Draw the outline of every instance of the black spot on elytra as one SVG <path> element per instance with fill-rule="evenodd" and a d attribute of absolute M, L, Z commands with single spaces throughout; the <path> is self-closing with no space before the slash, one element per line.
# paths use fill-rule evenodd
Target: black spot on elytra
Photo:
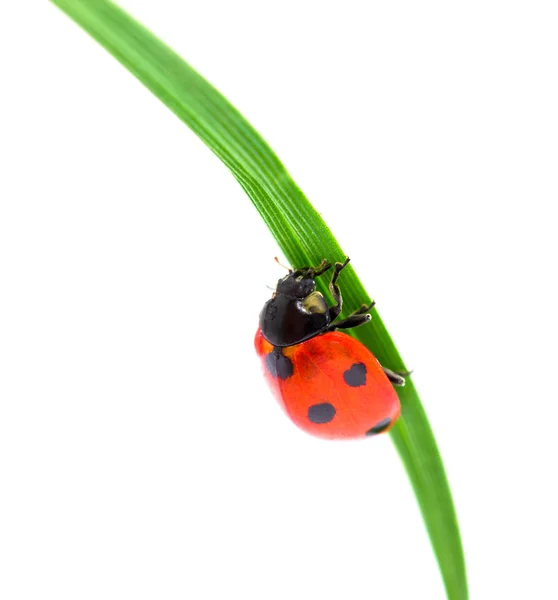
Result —
<path fill-rule="evenodd" d="M 375 435 L 380 433 L 386 430 L 391 424 L 391 417 L 390 419 L 389 417 L 384 419 L 379 422 L 373 427 L 366 432 L 366 435 L 369 436 Z"/>
<path fill-rule="evenodd" d="M 292 361 L 282 353 L 280 349 L 276 349 L 267 355 L 265 361 L 267 369 L 274 378 L 278 377 L 283 380 L 291 376 L 292 376 L 294 369 Z"/>
<path fill-rule="evenodd" d="M 355 363 L 349 369 L 344 372 L 343 376 L 345 381 L 349 386 L 353 387 L 357 387 L 362 386 L 366 384 L 366 372 L 367 374 L 366 366 L 362 363 Z"/>
<path fill-rule="evenodd" d="M 319 424 L 323 424 L 328 423 L 332 421 L 336 413 L 335 407 L 329 403 L 321 403 L 313 405 L 308 408 L 308 419 L 313 423 Z"/>

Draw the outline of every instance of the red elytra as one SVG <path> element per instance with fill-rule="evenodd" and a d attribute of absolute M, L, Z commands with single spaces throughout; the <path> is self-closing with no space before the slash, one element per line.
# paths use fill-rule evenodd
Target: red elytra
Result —
<path fill-rule="evenodd" d="M 392 384 L 374 355 L 361 343 L 347 334 L 337 331 L 323 333 L 298 344 L 285 347 L 277 347 L 271 344 L 258 328 L 255 339 L 256 351 L 262 362 L 265 377 L 283 409 L 296 425 L 310 434 L 326 439 L 356 438 L 377 434 L 388 430 L 400 416 L 400 402 Z"/>

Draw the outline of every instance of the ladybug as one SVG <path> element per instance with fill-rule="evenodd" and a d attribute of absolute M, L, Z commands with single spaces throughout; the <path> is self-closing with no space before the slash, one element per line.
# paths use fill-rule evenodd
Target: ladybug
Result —
<path fill-rule="evenodd" d="M 369 312 L 375 303 L 364 305 L 346 318 L 338 320 L 342 307 L 342 296 L 337 281 L 340 274 L 350 261 L 348 257 L 343 263 L 329 263 L 325 260 L 318 266 L 292 270 L 278 282 L 271 299 L 266 302 L 260 314 L 258 330 L 255 337 L 256 351 L 262 362 L 265 376 L 279 402 L 295 424 L 310 434 L 326 439 L 355 438 L 374 435 L 389 430 L 400 415 L 400 403 L 393 385 L 405 385 L 404 377 L 381 366 L 372 353 L 360 342 L 339 330 L 348 329 L 367 323 L 371 318 Z M 333 267 L 333 274 L 329 285 L 335 304 L 330 307 L 321 293 L 316 290 L 316 279 Z"/>

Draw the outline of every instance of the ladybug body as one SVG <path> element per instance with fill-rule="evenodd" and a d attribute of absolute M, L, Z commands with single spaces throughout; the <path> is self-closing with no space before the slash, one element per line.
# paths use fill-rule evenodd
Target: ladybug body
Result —
<path fill-rule="evenodd" d="M 278 283 L 272 298 L 264 306 L 260 315 L 260 325 L 255 338 L 256 351 L 262 361 L 265 377 L 282 407 L 295 424 L 308 433 L 324 438 L 356 438 L 388 431 L 400 414 L 400 403 L 392 384 L 404 385 L 404 378 L 383 367 L 366 347 L 351 336 L 336 330 L 351 328 L 368 322 L 371 318 L 368 312 L 373 305 L 364 305 L 345 319 L 336 321 L 342 309 L 342 298 L 337 282 L 338 275 L 348 263 L 348 258 L 343 264 L 336 263 L 329 287 L 336 303 L 330 308 L 323 295 L 317 291 L 315 279 L 334 266 L 325 262 L 314 268 L 310 267 L 292 271 Z"/>

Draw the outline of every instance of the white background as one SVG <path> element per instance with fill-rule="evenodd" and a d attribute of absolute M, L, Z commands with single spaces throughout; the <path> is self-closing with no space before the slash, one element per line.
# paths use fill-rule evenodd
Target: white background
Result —
<path fill-rule="evenodd" d="M 443 588 L 411 488 L 388 436 L 356 443 L 330 443 L 307 437 L 287 421 L 264 385 L 252 346 L 258 312 L 282 270 L 272 261 L 278 249 L 242 190 L 225 168 L 187 128 L 101 48 L 53 6 L 8 3 L 0 9 L 2 88 L 0 99 L 0 598 L 150 598 L 337 599 L 443 599 Z M 122 4 L 218 87 L 264 135 L 341 242 L 378 307 L 414 376 L 439 443 L 456 502 L 467 559 L 472 598 L 557 598 L 556 563 L 557 357 L 556 222 L 558 138 L 557 15 L 552 2 L 247 2 L 128 0 Z"/>

